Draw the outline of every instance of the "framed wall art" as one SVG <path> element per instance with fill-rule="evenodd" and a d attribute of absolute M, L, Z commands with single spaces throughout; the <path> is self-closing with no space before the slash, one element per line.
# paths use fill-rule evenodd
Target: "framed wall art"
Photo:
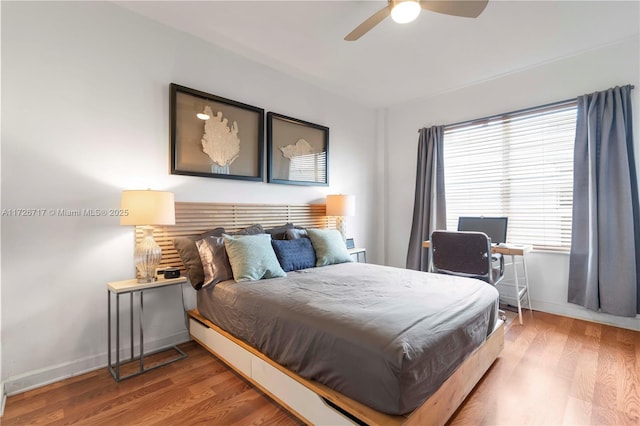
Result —
<path fill-rule="evenodd" d="M 272 112 L 267 112 L 267 145 L 268 167 L 268 182 L 285 184 L 327 186 L 329 182 L 328 168 L 329 154 L 329 128 L 324 126 L 289 117 Z"/>
<path fill-rule="evenodd" d="M 256 107 L 171 83 L 170 88 L 171 158 L 171 174 L 257 181 L 263 181 L 264 135 L 264 110 Z"/>

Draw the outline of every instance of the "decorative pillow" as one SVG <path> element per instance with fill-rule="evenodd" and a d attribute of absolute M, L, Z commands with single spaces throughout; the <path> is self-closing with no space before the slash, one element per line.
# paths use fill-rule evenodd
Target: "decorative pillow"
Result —
<path fill-rule="evenodd" d="M 262 234 L 265 232 L 261 224 L 255 224 L 248 227 L 242 229 L 236 232 L 230 233 L 228 234 L 231 235 L 249 235 Z"/>
<path fill-rule="evenodd" d="M 302 228 L 294 228 L 290 229 L 287 229 L 285 233 L 285 239 L 290 240 L 292 240 L 300 238 L 309 238 L 306 229 Z"/>
<path fill-rule="evenodd" d="M 234 236 L 224 234 L 224 243 L 232 269 L 234 278 L 236 282 L 287 276 L 282 269 L 271 245 L 271 235 L 265 234 Z"/>
<path fill-rule="evenodd" d="M 195 242 L 199 253 L 202 265 L 204 276 L 202 287 L 210 285 L 214 285 L 222 281 L 233 279 L 233 275 L 231 267 L 224 244 L 224 237 L 210 236 Z"/>
<path fill-rule="evenodd" d="M 286 231 L 294 228 L 294 225 L 291 223 L 287 223 L 284 225 L 265 230 L 264 232 L 270 234 L 272 238 L 272 240 L 285 240 L 286 238 Z"/>
<path fill-rule="evenodd" d="M 316 256 L 316 266 L 322 266 L 339 263 L 354 262 L 347 249 L 341 233 L 336 230 L 312 229 L 308 229 L 307 232 L 314 248 Z"/>
<path fill-rule="evenodd" d="M 307 238 L 300 238 L 292 240 L 272 240 L 271 242 L 276 256 L 280 264 L 285 272 L 293 271 L 303 269 L 314 267 L 316 263 L 316 258 L 314 250 L 310 240 Z"/>
<path fill-rule="evenodd" d="M 172 241 L 186 269 L 187 275 L 191 284 L 196 290 L 202 288 L 204 277 L 204 273 L 199 253 L 195 241 L 211 236 L 215 236 L 220 237 L 226 231 L 220 227 L 197 236 L 181 237 L 177 237 Z"/>

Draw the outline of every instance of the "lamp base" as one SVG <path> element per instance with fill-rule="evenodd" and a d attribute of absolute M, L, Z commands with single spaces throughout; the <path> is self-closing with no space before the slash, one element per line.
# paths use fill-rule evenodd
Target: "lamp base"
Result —
<path fill-rule="evenodd" d="M 156 281 L 155 271 L 161 260 L 162 254 L 161 247 L 157 244 L 153 238 L 153 228 L 149 226 L 144 226 L 140 228 L 143 230 L 143 237 L 139 244 L 136 247 L 134 253 L 134 261 L 139 274 L 138 283 L 148 283 Z"/>
<path fill-rule="evenodd" d="M 337 228 L 340 232 L 344 241 L 346 241 L 346 224 L 345 217 L 343 216 L 337 216 L 336 219 L 336 226 Z"/>

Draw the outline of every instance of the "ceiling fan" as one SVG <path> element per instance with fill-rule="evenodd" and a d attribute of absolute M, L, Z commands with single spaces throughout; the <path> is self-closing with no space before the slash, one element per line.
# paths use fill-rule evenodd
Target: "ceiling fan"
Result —
<path fill-rule="evenodd" d="M 387 6 L 375 13 L 357 27 L 343 39 L 347 41 L 353 41 L 357 40 L 391 14 L 393 20 L 399 23 L 407 23 L 413 21 L 419 14 L 421 9 L 424 9 L 444 14 L 456 16 L 474 18 L 480 15 L 486 7 L 488 0 L 388 0 Z"/>

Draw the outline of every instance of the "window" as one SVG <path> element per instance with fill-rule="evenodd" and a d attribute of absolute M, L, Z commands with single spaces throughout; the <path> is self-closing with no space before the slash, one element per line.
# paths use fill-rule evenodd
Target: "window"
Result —
<path fill-rule="evenodd" d="M 573 179 L 573 151 L 576 121 L 576 101 L 571 101 L 445 127 L 443 152 L 444 156 L 445 186 L 447 217 L 447 228 L 455 230 L 459 216 L 509 216 L 507 241 L 511 243 L 532 244 L 536 249 L 562 251 L 570 250 Z"/>

